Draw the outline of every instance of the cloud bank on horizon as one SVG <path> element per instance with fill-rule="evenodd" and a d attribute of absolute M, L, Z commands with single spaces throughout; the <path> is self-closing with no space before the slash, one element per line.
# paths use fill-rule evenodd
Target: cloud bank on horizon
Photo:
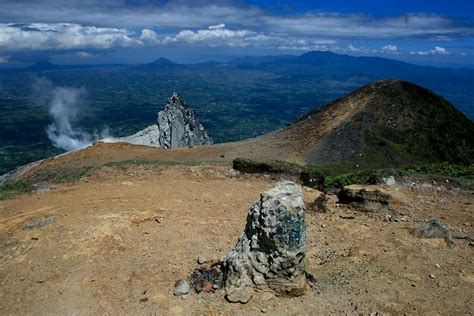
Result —
<path fill-rule="evenodd" d="M 383 5 L 365 0 L 352 12 L 347 12 L 347 5 L 324 5 L 327 1 L 321 1 L 321 7 L 305 3 L 292 7 L 290 1 L 281 1 L 284 5 L 272 5 L 267 1 L 199 1 L 97 0 L 67 1 L 60 0 L 42 1 L 27 0 L 23 1 L 3 0 L 0 15 L 0 63 L 4 64 L 19 61 L 31 61 L 58 56 L 68 56 L 70 61 L 93 60 L 120 50 L 123 62 L 127 62 L 127 55 L 144 53 L 160 55 L 160 50 L 171 56 L 174 50 L 189 49 L 189 57 L 181 54 L 181 58 L 191 60 L 196 51 L 211 52 L 215 55 L 218 48 L 225 48 L 223 54 L 232 55 L 244 53 L 248 55 L 294 53 L 316 50 L 322 50 L 359 55 L 387 55 L 401 59 L 430 58 L 435 60 L 448 59 L 452 61 L 469 61 L 474 53 L 474 23 L 472 15 L 462 13 L 472 11 L 473 5 L 468 1 L 452 1 L 440 11 L 435 0 L 431 6 L 417 0 L 406 6 L 406 12 L 393 10 L 395 14 L 389 14 L 376 7 L 389 6 L 393 0 L 388 0 Z M 402 0 L 398 5 L 403 6 L 406 1 Z M 450 7 L 458 8 L 453 12 Z"/>

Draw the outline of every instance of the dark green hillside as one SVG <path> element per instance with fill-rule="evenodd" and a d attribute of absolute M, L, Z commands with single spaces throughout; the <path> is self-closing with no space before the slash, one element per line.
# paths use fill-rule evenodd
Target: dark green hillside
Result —
<path fill-rule="evenodd" d="M 334 106 L 338 106 L 342 109 L 347 108 L 353 103 L 363 99 L 365 103 L 351 119 L 343 123 L 320 139 L 308 155 L 308 160 L 313 164 L 321 165 L 336 164 L 350 168 L 384 168 L 392 166 L 433 162 L 448 162 L 456 164 L 469 164 L 474 163 L 474 123 L 445 99 L 428 90 L 406 81 L 392 80 L 386 80 L 370 84 L 319 110 L 310 112 L 306 117 L 312 115 L 317 117 Z"/>

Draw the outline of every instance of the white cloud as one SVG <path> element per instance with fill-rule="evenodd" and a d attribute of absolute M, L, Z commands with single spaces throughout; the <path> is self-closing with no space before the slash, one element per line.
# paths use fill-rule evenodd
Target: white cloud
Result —
<path fill-rule="evenodd" d="M 76 54 L 79 58 L 83 58 L 84 59 L 93 57 L 93 54 L 87 52 L 81 51 L 79 52 L 76 53 Z"/>
<path fill-rule="evenodd" d="M 463 25 L 452 19 L 443 16 L 432 14 L 409 14 L 400 16 L 384 17 L 377 17 L 360 14 L 348 14 L 312 13 L 310 14 L 304 14 L 285 16 L 273 16 L 271 15 L 262 17 L 263 25 L 275 32 L 284 32 L 288 34 L 309 36 L 312 35 L 345 38 L 379 38 L 422 37 L 431 38 L 435 36 L 447 36 L 451 35 L 464 36 L 472 36 L 474 29 L 473 27 Z"/>
<path fill-rule="evenodd" d="M 398 47 L 395 45 L 394 45 L 388 44 L 390 45 L 386 45 L 382 47 L 382 50 L 386 52 L 395 53 L 398 51 Z"/>
<path fill-rule="evenodd" d="M 140 41 L 147 45 L 155 45 L 160 43 L 161 42 L 158 38 L 158 37 L 157 33 L 152 30 L 148 29 L 143 29 L 139 38 Z"/>
<path fill-rule="evenodd" d="M 261 42 L 270 39 L 265 35 L 248 30 L 243 29 L 241 30 L 230 30 L 225 28 L 224 26 L 220 27 L 211 26 L 207 29 L 194 31 L 190 30 L 183 30 L 174 36 L 168 36 L 161 42 L 164 44 L 177 43 L 177 42 L 181 43 L 196 44 L 200 43 L 212 46 L 247 46 L 253 42 Z"/>
<path fill-rule="evenodd" d="M 53 49 L 57 50 L 80 49 L 88 48 L 105 49 L 116 47 L 128 47 L 142 43 L 132 37 L 133 33 L 124 29 L 120 29 L 90 26 L 83 26 L 78 24 L 64 23 L 56 23 L 52 24 L 40 23 L 32 23 L 30 24 L 0 24 L 0 48 L 3 50 L 49 50 Z"/>
<path fill-rule="evenodd" d="M 410 52 L 410 54 L 415 55 L 420 55 L 424 56 L 429 55 L 449 55 L 449 52 L 444 48 L 442 47 L 436 46 L 432 49 L 427 51 L 414 51 Z"/>
<path fill-rule="evenodd" d="M 445 48 L 437 46 L 435 46 L 434 50 L 436 54 L 441 55 L 445 55 L 449 54 L 447 50 Z"/>
<path fill-rule="evenodd" d="M 207 28 L 209 29 L 216 29 L 225 28 L 226 25 L 222 23 L 216 25 L 212 25 Z"/>
<path fill-rule="evenodd" d="M 347 47 L 347 50 L 353 52 L 360 52 L 361 50 L 362 49 L 358 48 L 355 47 L 351 44 L 350 43 Z"/>

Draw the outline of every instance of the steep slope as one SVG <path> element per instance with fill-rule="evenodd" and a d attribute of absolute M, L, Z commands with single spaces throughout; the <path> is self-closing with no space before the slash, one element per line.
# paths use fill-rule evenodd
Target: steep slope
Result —
<path fill-rule="evenodd" d="M 230 161 L 238 157 L 260 160 L 283 160 L 300 164 L 329 165 L 343 172 L 351 171 L 355 169 L 384 168 L 416 163 L 443 162 L 466 164 L 474 163 L 474 123 L 457 110 L 446 100 L 425 89 L 408 82 L 397 80 L 386 80 L 372 83 L 345 96 L 319 109 L 311 111 L 287 127 L 259 137 L 238 142 L 188 148 L 157 148 L 124 144 L 112 144 L 98 143 L 89 148 L 44 161 L 40 164 L 21 174 L 22 179 L 45 180 L 57 177 L 79 175 L 90 168 L 101 166 L 106 163 L 128 160 L 152 160 L 186 162 L 194 161 Z"/>
<path fill-rule="evenodd" d="M 474 123 L 457 110 L 446 100 L 430 91 L 405 81 L 387 80 L 370 84 L 320 109 L 314 110 L 306 114 L 292 126 L 281 132 L 281 136 L 294 138 L 298 135 L 302 136 L 298 141 L 305 155 L 305 161 L 311 164 L 329 164 L 347 162 L 353 162 L 363 167 L 381 167 L 413 163 L 446 161 L 466 164 L 474 162 Z"/>

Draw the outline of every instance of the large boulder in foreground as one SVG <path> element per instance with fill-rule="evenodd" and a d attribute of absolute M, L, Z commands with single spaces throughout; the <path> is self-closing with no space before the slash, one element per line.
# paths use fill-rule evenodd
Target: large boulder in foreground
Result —
<path fill-rule="evenodd" d="M 225 285 L 226 297 L 230 302 L 238 302 L 245 303 L 252 297 L 255 288 L 270 288 L 280 293 L 294 296 L 303 295 L 306 285 L 304 260 L 307 245 L 306 244 L 305 207 L 303 200 L 303 194 L 300 186 L 290 181 L 284 181 L 269 190 L 261 194 L 260 198 L 251 206 L 248 214 L 246 227 L 235 246 L 228 255 L 224 262 L 224 268 L 226 275 L 226 281 Z"/>

